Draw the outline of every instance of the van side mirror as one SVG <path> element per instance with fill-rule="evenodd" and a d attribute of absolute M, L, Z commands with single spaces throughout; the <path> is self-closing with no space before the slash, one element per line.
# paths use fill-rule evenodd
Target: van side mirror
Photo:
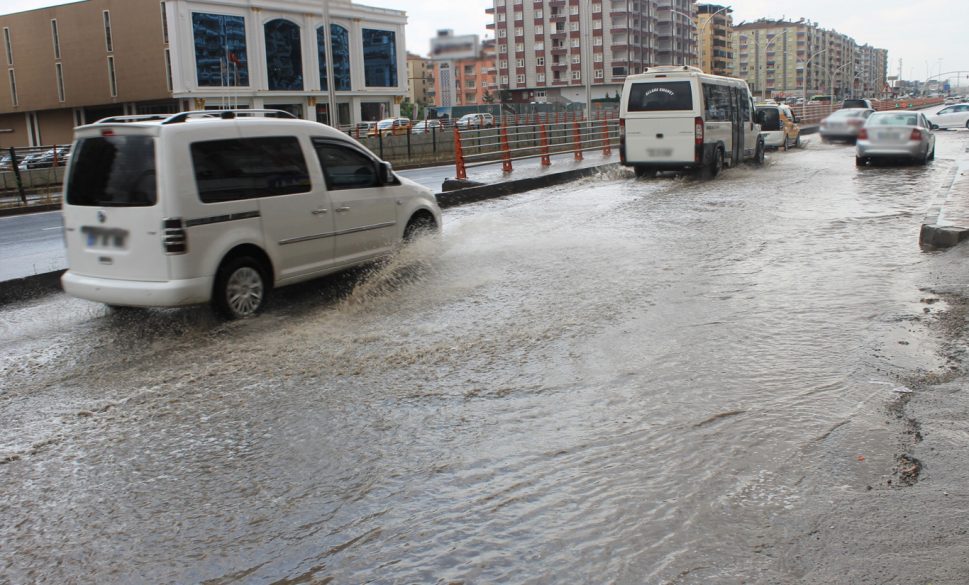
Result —
<path fill-rule="evenodd" d="M 935 123 L 931 123 L 931 128 L 932 130 L 936 130 L 940 128 L 940 126 L 939 125 Z"/>
<path fill-rule="evenodd" d="M 396 182 L 396 180 L 391 163 L 384 161 L 380 161 L 378 164 L 378 170 L 380 182 L 383 185 L 392 184 Z"/>

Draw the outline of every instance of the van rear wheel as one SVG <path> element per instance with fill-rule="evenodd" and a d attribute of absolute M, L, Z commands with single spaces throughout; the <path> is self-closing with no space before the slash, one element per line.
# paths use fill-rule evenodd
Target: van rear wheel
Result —
<path fill-rule="evenodd" d="M 213 294 L 212 302 L 216 310 L 228 319 L 239 319 L 253 316 L 263 308 L 269 292 L 265 268 L 261 262 L 251 256 L 239 256 L 223 263 L 217 274 Z"/>
<path fill-rule="evenodd" d="M 723 169 L 724 163 L 724 152 L 719 148 L 715 148 L 712 156 L 712 160 L 701 168 L 700 175 L 702 179 L 712 179 L 717 177 Z"/>

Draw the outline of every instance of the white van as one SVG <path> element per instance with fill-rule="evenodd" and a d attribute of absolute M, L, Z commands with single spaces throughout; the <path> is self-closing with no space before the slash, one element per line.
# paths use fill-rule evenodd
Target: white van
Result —
<path fill-rule="evenodd" d="M 709 178 L 716 176 L 724 166 L 734 166 L 745 160 L 763 164 L 765 149 L 760 127 L 755 120 L 754 102 L 746 82 L 739 79 L 704 74 L 699 68 L 684 66 L 649 67 L 646 72 L 629 76 L 625 79 L 620 110 L 620 153 L 622 165 L 634 167 L 637 176 L 650 176 L 661 170 L 699 170 L 702 176 Z"/>
<path fill-rule="evenodd" d="M 171 116 L 121 116 L 76 128 L 71 160 L 65 178 L 63 211 L 68 270 L 62 277 L 63 288 L 69 295 L 119 306 L 177 306 L 209 302 L 228 318 L 246 317 L 260 311 L 271 289 L 332 273 L 391 253 L 402 242 L 441 225 L 441 213 L 432 191 L 399 176 L 357 141 L 330 127 L 271 110 L 185 112 Z"/>

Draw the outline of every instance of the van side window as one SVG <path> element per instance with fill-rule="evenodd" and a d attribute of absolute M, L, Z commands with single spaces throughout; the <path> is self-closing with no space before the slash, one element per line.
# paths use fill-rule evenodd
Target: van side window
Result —
<path fill-rule="evenodd" d="M 358 150 L 331 142 L 314 140 L 314 144 L 324 175 L 327 184 L 327 188 L 331 190 L 365 188 L 380 186 L 379 178 L 374 160 Z"/>
<path fill-rule="evenodd" d="M 692 86 L 689 81 L 668 81 L 664 82 L 635 83 L 631 86 L 629 99 L 626 111 L 633 112 L 676 111 L 684 110 L 688 111 L 693 109 Z"/>
<path fill-rule="evenodd" d="M 704 121 L 732 121 L 733 117 L 733 109 L 730 90 L 729 86 L 724 86 L 704 83 L 702 85 L 704 100 Z"/>
<path fill-rule="evenodd" d="M 191 153 L 198 192 L 202 202 L 211 203 L 307 192 L 312 189 L 305 157 L 295 136 L 232 139 L 198 142 L 191 144 Z"/>

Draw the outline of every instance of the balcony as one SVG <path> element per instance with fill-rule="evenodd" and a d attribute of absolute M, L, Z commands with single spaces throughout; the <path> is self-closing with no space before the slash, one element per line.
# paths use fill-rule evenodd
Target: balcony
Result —
<path fill-rule="evenodd" d="M 495 12 L 495 10 L 493 6 L 485 8 L 485 13 L 488 14 L 494 14 Z"/>

